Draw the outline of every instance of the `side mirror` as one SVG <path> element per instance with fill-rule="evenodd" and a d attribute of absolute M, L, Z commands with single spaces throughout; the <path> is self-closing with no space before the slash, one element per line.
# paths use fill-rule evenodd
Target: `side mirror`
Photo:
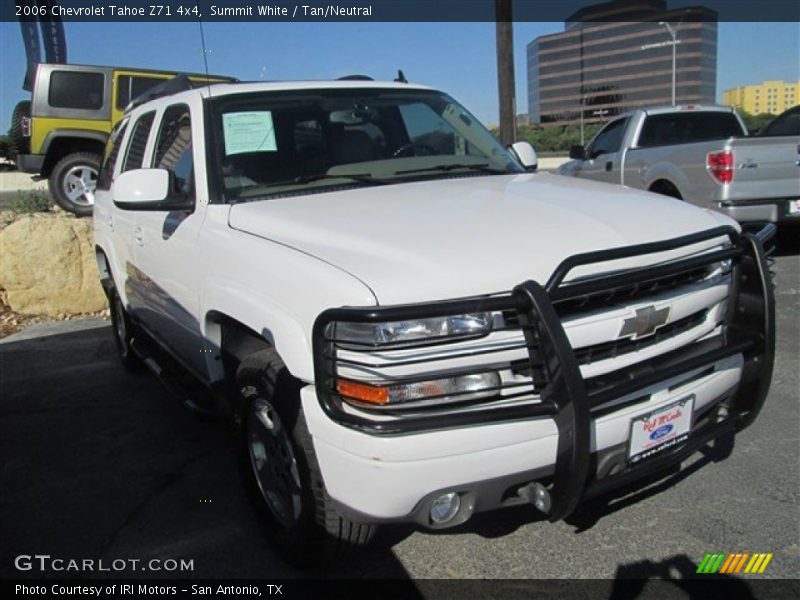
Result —
<path fill-rule="evenodd" d="M 156 211 L 173 211 L 192 210 L 195 202 L 185 194 L 174 193 L 174 174 L 164 169 L 134 169 L 120 174 L 113 183 L 111 192 L 114 203 L 118 208 L 125 210 Z"/>
<path fill-rule="evenodd" d="M 536 151 L 530 143 L 526 142 L 516 142 L 509 147 L 509 148 L 523 167 L 529 171 L 536 171 L 538 167 L 538 159 Z"/>
<path fill-rule="evenodd" d="M 569 158 L 571 159 L 586 160 L 587 154 L 585 147 L 582 145 L 571 145 L 569 153 Z"/>

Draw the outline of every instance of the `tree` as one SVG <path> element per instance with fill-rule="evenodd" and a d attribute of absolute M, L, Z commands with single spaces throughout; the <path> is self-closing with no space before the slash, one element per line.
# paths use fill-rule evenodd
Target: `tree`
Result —
<path fill-rule="evenodd" d="M 16 150 L 12 140 L 8 135 L 0 135 L 0 158 L 8 161 L 13 162 L 16 160 Z"/>
<path fill-rule="evenodd" d="M 738 113 L 742 119 L 749 133 L 753 135 L 757 133 L 765 127 L 770 122 L 775 118 L 775 115 L 767 113 L 763 113 L 755 115 L 739 109 Z"/>
<path fill-rule="evenodd" d="M 538 153 L 551 153 L 566 154 L 572 145 L 580 144 L 580 126 L 576 124 L 546 127 L 523 125 L 519 126 L 517 134 L 520 141 L 526 141 L 532 144 Z M 584 128 L 586 140 L 590 140 L 599 130 L 603 124 L 599 123 L 586 124 Z"/>

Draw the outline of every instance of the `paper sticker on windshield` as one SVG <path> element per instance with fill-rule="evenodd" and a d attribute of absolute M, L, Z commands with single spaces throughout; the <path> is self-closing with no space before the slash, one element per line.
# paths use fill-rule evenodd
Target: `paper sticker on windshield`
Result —
<path fill-rule="evenodd" d="M 270 152 L 277 151 L 277 147 L 271 111 L 255 111 L 251 112 L 245 112 L 227 113 L 223 115 L 223 123 L 225 150 L 226 155 L 256 152 Z"/>

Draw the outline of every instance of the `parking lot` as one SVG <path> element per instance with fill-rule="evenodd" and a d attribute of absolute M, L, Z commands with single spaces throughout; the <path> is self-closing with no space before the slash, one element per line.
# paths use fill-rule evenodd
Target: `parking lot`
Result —
<path fill-rule="evenodd" d="M 240 485 L 229 427 L 222 423 L 197 420 L 169 396 L 152 376 L 128 374 L 118 363 L 109 326 L 101 321 L 78 327 L 58 324 L 0 343 L 2 398 L 0 409 L 0 577 L 18 577 L 13 558 L 20 554 L 45 554 L 66 558 L 191 558 L 195 571 L 180 574 L 191 577 L 295 577 L 304 575 L 279 560 L 258 527 Z M 794 578 L 800 572 L 799 367 L 800 261 L 797 248 L 783 246 L 777 261 L 778 350 L 771 394 L 757 423 L 738 436 L 732 456 L 721 463 L 701 454 L 686 463 L 683 471 L 623 497 L 586 505 L 565 522 L 550 524 L 530 508 L 480 515 L 458 529 L 438 533 L 390 531 L 396 543 L 390 550 L 371 552 L 332 573 L 352 577 L 435 578 L 593 578 L 640 577 L 670 579 L 693 574 L 706 552 L 774 552 L 774 557 L 763 577 Z"/>

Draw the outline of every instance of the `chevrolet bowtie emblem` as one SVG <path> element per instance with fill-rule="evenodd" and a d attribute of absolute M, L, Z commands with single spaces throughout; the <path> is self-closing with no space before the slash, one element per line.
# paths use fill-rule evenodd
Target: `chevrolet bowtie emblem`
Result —
<path fill-rule="evenodd" d="M 636 310 L 635 316 L 625 319 L 618 337 L 622 338 L 627 337 L 635 339 L 652 334 L 667 321 L 670 309 L 669 307 L 657 309 L 652 305 Z"/>

